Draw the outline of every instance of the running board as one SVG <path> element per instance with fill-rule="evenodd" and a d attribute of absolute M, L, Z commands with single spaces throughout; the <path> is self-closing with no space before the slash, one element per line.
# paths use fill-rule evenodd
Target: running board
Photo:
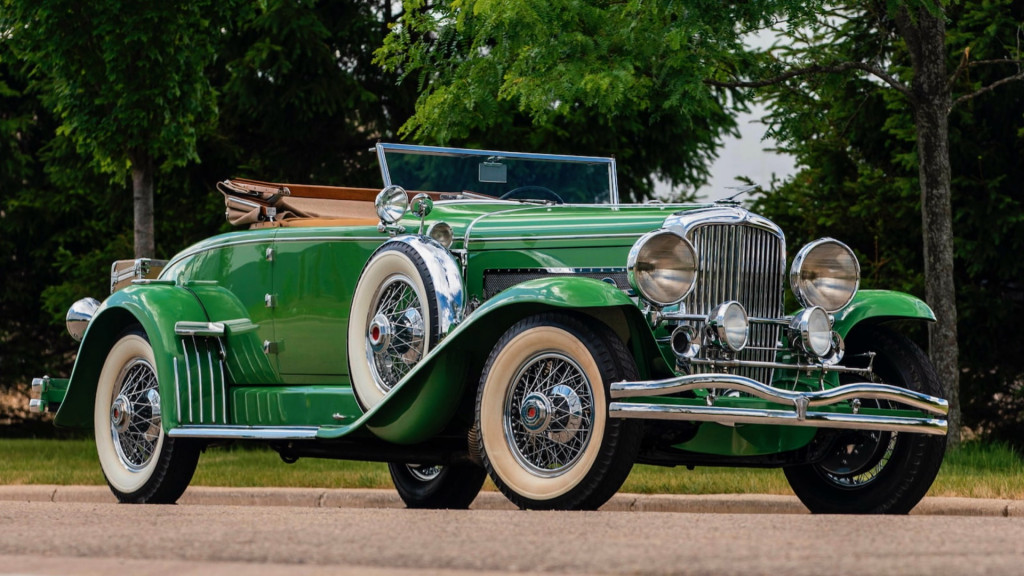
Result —
<path fill-rule="evenodd" d="M 175 428 L 168 432 L 169 437 L 195 438 L 232 439 L 241 440 L 307 440 L 316 438 L 319 428 L 312 426 L 268 427 L 234 426 L 199 426 L 188 425 Z"/>

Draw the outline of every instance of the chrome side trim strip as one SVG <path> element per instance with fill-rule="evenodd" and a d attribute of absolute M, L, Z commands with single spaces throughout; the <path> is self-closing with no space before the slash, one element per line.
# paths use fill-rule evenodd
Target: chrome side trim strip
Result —
<path fill-rule="evenodd" d="M 188 354 L 186 340 L 182 339 L 182 343 L 184 351 L 184 364 L 186 369 L 187 383 L 187 396 L 188 404 L 189 422 L 194 422 L 193 409 L 192 385 L 190 365 L 188 361 Z"/>
<path fill-rule="evenodd" d="M 227 409 L 227 405 L 228 399 L 226 393 L 226 384 L 225 380 L 224 363 L 222 359 L 219 362 L 221 381 L 222 407 L 222 417 L 223 423 L 228 424 Z"/>
<path fill-rule="evenodd" d="M 181 336 L 220 337 L 225 334 L 225 324 L 220 322 L 211 323 L 205 322 L 198 322 L 180 321 L 175 324 L 174 330 L 176 335 Z"/>
<path fill-rule="evenodd" d="M 623 238 L 636 239 L 643 235 L 643 233 L 610 233 L 608 234 L 585 234 L 529 236 L 528 235 L 500 237 L 485 237 L 472 239 L 472 243 L 512 241 L 531 241 L 542 240 L 546 241 L 561 240 L 586 240 L 616 238 Z"/>
<path fill-rule="evenodd" d="M 609 417 L 622 418 L 714 422 L 722 424 L 764 424 L 790 426 L 903 432 L 942 435 L 947 434 L 947 421 L 940 419 L 892 417 L 860 414 L 841 414 L 822 412 L 808 412 L 802 413 L 783 410 L 735 408 L 712 406 L 692 406 L 614 402 L 609 405 Z"/>
<path fill-rule="evenodd" d="M 175 384 L 176 413 L 176 418 L 179 424 L 182 420 L 180 386 L 180 380 L 178 368 L 178 360 L 177 356 L 173 356 L 173 365 Z"/>
<path fill-rule="evenodd" d="M 194 336 L 192 336 L 192 341 L 195 352 L 196 367 L 198 383 L 199 409 L 199 421 L 202 425 L 203 421 L 204 406 L 203 397 L 203 385 L 201 361 L 197 343 Z"/>
<path fill-rule="evenodd" d="M 211 397 L 210 404 L 211 402 L 211 421 L 215 423 L 216 421 L 216 401 L 215 380 L 212 357 L 212 354 L 209 342 L 207 342 L 207 349 L 210 375 Z"/>
<path fill-rule="evenodd" d="M 729 389 L 747 393 L 771 402 L 800 407 L 801 405 L 814 407 L 838 404 L 855 398 L 886 400 L 903 404 L 938 415 L 948 415 L 948 402 L 943 399 L 894 386 L 867 382 L 848 384 L 821 391 L 798 392 L 775 388 L 742 376 L 726 374 L 694 374 L 656 381 L 617 382 L 610 385 L 610 394 L 613 399 L 647 396 L 658 396 L 709 388 Z"/>
<path fill-rule="evenodd" d="M 485 213 L 478 216 L 467 226 L 463 238 L 463 249 L 468 250 L 470 240 L 473 228 L 483 219 L 498 215 L 502 215 L 515 212 L 529 210 L 535 208 L 534 206 L 516 206 L 518 207 L 487 213 Z"/>
<path fill-rule="evenodd" d="M 324 242 L 374 241 L 381 242 L 387 239 L 383 236 L 335 237 L 316 237 L 310 236 L 275 238 L 276 236 L 261 236 L 257 238 L 249 238 L 238 240 L 233 240 L 214 245 L 204 246 L 184 251 L 175 256 L 164 269 L 169 269 L 183 259 L 202 253 L 229 247 L 251 244 L 273 244 L 279 242 L 311 241 Z M 170 279 L 148 280 L 146 283 L 161 283 L 176 284 L 176 280 Z"/>
<path fill-rule="evenodd" d="M 285 427 L 218 426 L 201 426 L 189 425 L 171 429 L 167 436 L 174 437 L 207 438 L 269 440 L 315 439 L 318 429 L 317 427 L 305 427 L 301 426 Z"/>

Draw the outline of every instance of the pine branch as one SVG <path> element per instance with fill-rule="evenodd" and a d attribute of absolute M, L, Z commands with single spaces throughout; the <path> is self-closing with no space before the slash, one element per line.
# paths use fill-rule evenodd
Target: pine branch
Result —
<path fill-rule="evenodd" d="M 861 62 L 843 62 L 838 64 L 828 65 L 815 65 L 791 70 L 774 77 L 761 80 L 725 82 L 711 79 L 703 80 L 706 85 L 722 88 L 760 88 L 778 84 L 790 79 L 805 76 L 826 73 L 839 73 L 851 70 L 859 70 L 870 74 L 878 78 L 908 98 L 912 99 L 911 90 L 905 85 L 877 66 Z"/>
<path fill-rule="evenodd" d="M 949 109 L 950 112 L 959 104 L 966 102 L 984 94 L 992 91 L 998 87 L 1012 82 L 1024 80 L 1024 72 L 1011 76 L 1005 77 L 979 89 L 971 93 L 961 96 L 952 102 Z"/>
<path fill-rule="evenodd" d="M 962 57 L 957 69 L 950 78 L 948 85 L 951 89 L 962 73 L 971 68 L 986 65 L 1013 64 L 1017 65 L 1019 71 L 1021 65 L 1024 64 L 1024 60 L 1014 59 L 994 59 L 969 61 L 969 49 L 965 49 L 964 55 Z"/>

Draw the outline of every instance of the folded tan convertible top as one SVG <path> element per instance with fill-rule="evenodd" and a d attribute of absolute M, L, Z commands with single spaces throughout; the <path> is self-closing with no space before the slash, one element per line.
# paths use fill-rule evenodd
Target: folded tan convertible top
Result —
<path fill-rule="evenodd" d="M 232 179 L 218 183 L 217 188 L 224 195 L 227 221 L 235 226 L 247 226 L 252 228 L 282 226 L 320 226 L 375 225 L 379 221 L 373 204 L 379 190 L 368 188 L 357 188 L 263 182 L 249 179 Z"/>

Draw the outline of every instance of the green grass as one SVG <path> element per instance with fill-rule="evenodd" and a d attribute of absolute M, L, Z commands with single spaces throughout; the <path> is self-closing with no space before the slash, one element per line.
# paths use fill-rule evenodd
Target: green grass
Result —
<path fill-rule="evenodd" d="M 210 448 L 202 456 L 192 485 L 241 487 L 391 488 L 386 464 L 312 459 L 302 459 L 293 465 L 284 464 L 274 452 L 264 448 L 243 445 L 226 448 Z M 104 485 L 103 480 L 91 440 L 0 439 L 0 484 Z M 947 455 L 939 475 L 928 495 L 985 498 L 1024 499 L 1024 460 L 1005 445 L 971 443 Z M 701 467 L 691 471 L 684 467 L 668 468 L 637 465 L 623 487 L 622 492 L 699 494 L 740 493 L 792 494 L 781 470 L 769 470 Z M 488 481 L 485 489 L 495 489 Z"/>

